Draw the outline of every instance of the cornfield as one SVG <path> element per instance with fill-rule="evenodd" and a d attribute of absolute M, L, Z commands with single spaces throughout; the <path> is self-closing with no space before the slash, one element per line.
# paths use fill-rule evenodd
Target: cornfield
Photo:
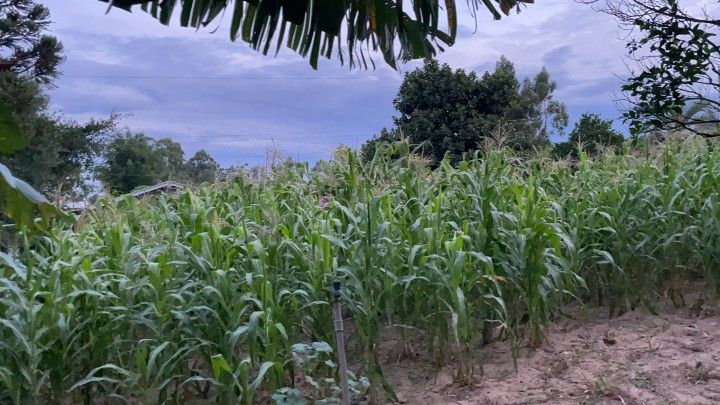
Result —
<path fill-rule="evenodd" d="M 658 300 L 683 294 L 673 287 L 677 280 L 702 279 L 710 293 L 717 290 L 720 264 L 720 152 L 710 143 L 698 139 L 664 144 L 650 150 L 607 151 L 593 159 L 583 155 L 574 165 L 541 157 L 521 159 L 504 150 L 490 150 L 453 168 L 445 162 L 432 172 L 412 158 L 407 144 L 397 143 L 364 165 L 352 150 L 311 170 L 307 164 L 287 165 L 262 182 L 235 180 L 149 201 L 106 199 L 74 225 L 57 225 L 35 237 L 22 236 L 18 247 L 0 253 L 0 403 L 178 403 L 194 400 L 232 403 L 270 401 L 274 392 L 293 390 L 298 377 L 335 379 L 332 359 L 303 372 L 295 359 L 297 343 L 334 342 L 330 290 L 333 280 L 340 280 L 353 368 L 368 378 L 372 389 L 392 399 L 392 388 L 383 377 L 382 341 L 392 335 L 409 350 L 420 346 L 438 366 L 452 364 L 457 382 L 466 383 L 482 372 L 481 345 L 493 339 L 506 339 L 515 347 L 541 344 L 546 327 L 569 302 L 606 306 L 613 316 L 642 306 L 653 310 Z"/>

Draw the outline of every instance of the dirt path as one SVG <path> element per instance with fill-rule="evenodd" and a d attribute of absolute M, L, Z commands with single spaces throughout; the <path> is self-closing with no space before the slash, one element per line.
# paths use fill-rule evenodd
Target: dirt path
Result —
<path fill-rule="evenodd" d="M 609 320 L 604 309 L 595 310 L 551 326 L 546 343 L 538 349 L 521 349 L 517 373 L 513 370 L 508 344 L 497 342 L 483 348 L 485 374 L 467 388 L 453 385 L 451 368 L 438 372 L 421 358 L 399 361 L 389 360 L 385 368 L 402 402 L 413 404 L 550 404 L 601 404 L 605 403 L 644 404 L 720 404 L 720 305 L 704 305 L 699 317 L 692 309 L 684 308 L 659 316 L 637 311 Z"/>

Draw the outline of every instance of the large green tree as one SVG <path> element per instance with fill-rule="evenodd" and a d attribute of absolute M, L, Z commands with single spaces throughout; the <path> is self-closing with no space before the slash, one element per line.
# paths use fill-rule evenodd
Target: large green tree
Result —
<path fill-rule="evenodd" d="M 51 111 L 45 90 L 58 73 L 58 66 L 63 60 L 61 43 L 51 36 L 45 34 L 50 23 L 49 13 L 46 7 L 31 0 L 0 0 L 0 102 L 19 126 L 23 141 L 23 147 L 15 148 L 0 160 L 14 174 L 45 194 L 68 197 L 76 197 L 87 192 L 90 184 L 86 178 L 91 171 L 104 143 L 114 128 L 116 117 L 103 120 L 91 120 L 86 123 L 79 123 L 65 119 L 60 115 Z"/>
<path fill-rule="evenodd" d="M 315 69 L 320 57 L 331 58 L 335 53 L 341 63 L 347 60 L 351 66 L 358 64 L 366 67 L 373 63 L 367 50 L 379 51 L 390 66 L 395 67 L 396 61 L 431 57 L 454 43 L 457 34 L 458 20 L 457 2 L 453 0 L 356 0 L 352 1 L 340 0 L 312 1 L 303 0 L 99 0 L 130 12 L 136 5 L 164 24 L 170 24 L 177 15 L 180 25 L 199 28 L 215 24 L 224 16 L 230 20 L 230 40 L 242 40 L 263 53 L 276 52 L 284 45 L 308 58 Z M 479 8 L 487 9 L 495 20 L 523 3 L 532 3 L 534 0 L 467 0 L 466 5 L 474 18 Z"/>
<path fill-rule="evenodd" d="M 217 179 L 219 172 L 219 166 L 212 156 L 203 149 L 201 149 L 192 156 L 185 164 L 185 173 L 190 180 L 195 183 L 198 184 L 206 182 L 213 182 Z"/>
<path fill-rule="evenodd" d="M 186 162 L 184 158 L 184 152 L 180 144 L 169 138 L 155 139 L 140 133 L 126 132 L 115 137 L 108 145 L 105 151 L 104 160 L 98 171 L 100 179 L 108 190 L 115 193 L 127 193 L 141 186 L 146 186 L 167 180 L 171 180 L 194 183 L 211 182 L 216 180 L 220 169 L 216 161 L 204 150 L 199 151 Z"/>
<path fill-rule="evenodd" d="M 164 138 L 157 141 L 153 144 L 153 148 L 156 159 L 157 169 L 156 175 L 159 180 L 185 180 L 184 167 L 185 163 L 184 152 L 181 145 L 177 142 L 169 138 Z"/>
<path fill-rule="evenodd" d="M 44 90 L 57 74 L 58 65 L 63 61 L 62 44 L 55 38 L 45 34 L 50 22 L 48 8 L 31 0 L 0 0 L 0 101 L 18 122 L 25 141 L 25 146 L 2 158 L 2 162 L 15 174 L 45 194 L 78 196 L 86 193 L 89 184 L 84 177 L 91 171 L 95 160 L 99 155 L 105 141 L 115 125 L 115 116 L 105 120 L 92 120 L 84 124 L 67 120 L 49 110 L 49 101 Z"/>
<path fill-rule="evenodd" d="M 127 193 L 140 186 L 153 184 L 159 181 L 160 174 L 156 151 L 153 146 L 153 139 L 143 134 L 129 132 L 118 136 L 107 146 L 104 157 L 104 162 L 98 169 L 99 178 L 110 192 Z"/>
<path fill-rule="evenodd" d="M 570 133 L 568 141 L 556 144 L 552 153 L 558 157 L 573 156 L 577 156 L 578 148 L 591 155 L 596 154 L 601 146 L 606 147 L 617 147 L 623 143 L 625 139 L 622 134 L 612 128 L 612 121 L 603 119 L 596 114 L 584 113 L 580 118 Z"/>
<path fill-rule="evenodd" d="M 453 163 L 461 160 L 465 154 L 476 150 L 485 139 L 496 133 L 499 127 L 507 128 L 505 141 L 520 151 L 530 150 L 534 146 L 544 146 L 548 144 L 549 125 L 560 130 L 568 123 L 564 105 L 552 99 L 556 86 L 544 68 L 532 81 L 527 79 L 521 87 L 514 66 L 507 58 L 501 57 L 493 72 L 485 72 L 481 77 L 461 69 L 454 70 L 433 60 L 426 61 L 424 66 L 406 74 L 394 102 L 398 115 L 394 119 L 395 128 L 386 130 L 362 147 L 365 160 L 371 158 L 378 143 L 392 141 L 405 136 L 411 143 L 421 146 L 424 153 L 438 162 L 447 155 Z"/>
<path fill-rule="evenodd" d="M 474 72 L 467 72 L 462 69 L 453 70 L 447 65 L 440 65 L 437 61 L 429 60 L 422 67 L 406 74 L 394 102 L 395 107 L 399 114 L 394 120 L 396 131 L 407 137 L 414 144 L 425 144 L 424 152 L 439 162 L 447 153 L 453 162 L 461 160 L 465 152 L 477 149 L 479 143 L 496 125 L 498 121 L 517 93 L 518 85 L 513 67 L 505 61 L 500 61 L 494 73 L 486 73 L 480 81 Z"/>
<path fill-rule="evenodd" d="M 565 104 L 553 98 L 558 85 L 550 79 L 550 74 L 544 66 L 539 73 L 532 80 L 525 78 L 519 96 L 509 110 L 507 114 L 508 142 L 516 151 L 528 151 L 535 147 L 540 148 L 550 146 L 550 135 L 562 136 L 569 119 Z"/>
<path fill-rule="evenodd" d="M 23 229 L 34 230 L 34 218 L 38 213 L 45 221 L 59 213 L 55 207 L 41 194 L 25 181 L 15 176 L 6 165 L 9 159 L 17 160 L 15 155 L 29 144 L 26 134 L 27 128 L 35 123 L 35 112 L 44 106 L 45 102 L 39 95 L 38 83 L 49 83 L 57 74 L 57 66 L 62 60 L 62 46 L 54 37 L 43 34 L 50 22 L 47 8 L 30 0 L 0 0 L 0 182 L 0 248 L 7 247 L 8 241 L 17 239 L 9 222 Z"/>
<path fill-rule="evenodd" d="M 104 120 L 91 120 L 85 123 L 80 123 L 64 119 L 48 110 L 48 99 L 42 92 L 40 85 L 36 81 L 17 76 L 12 73 L 1 73 L 0 78 L 0 103 L 5 103 L 18 121 L 27 145 L 12 154 L 0 159 L 13 173 L 47 195 L 80 196 L 87 194 L 91 185 L 86 178 L 94 169 L 95 160 L 100 156 L 103 147 L 114 130 L 116 121 L 114 116 Z"/>

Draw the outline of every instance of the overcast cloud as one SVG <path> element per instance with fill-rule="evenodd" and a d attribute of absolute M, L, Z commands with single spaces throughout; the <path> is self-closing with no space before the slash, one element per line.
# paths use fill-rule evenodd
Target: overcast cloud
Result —
<path fill-rule="evenodd" d="M 204 147 L 224 166 L 264 161 L 264 150 L 273 141 L 296 159 L 312 161 L 325 158 L 336 144 L 358 146 L 391 122 L 394 113 L 392 102 L 403 75 L 379 64 L 375 71 L 350 70 L 335 61 L 323 61 L 318 71 L 313 71 L 307 62 L 286 49 L 276 58 L 261 55 L 242 43 L 232 43 L 222 26 L 215 32 L 163 26 L 139 10 L 131 14 L 118 9 L 106 14 L 107 4 L 90 0 L 41 0 L 49 7 L 54 21 L 52 32 L 64 43 L 67 60 L 61 69 L 63 73 L 51 95 L 54 107 L 70 118 L 81 120 L 117 112 L 130 114 L 122 124 L 157 138 L 170 137 L 181 143 L 188 155 Z M 626 70 L 623 60 L 625 49 L 622 35 L 608 16 L 594 11 L 588 6 L 565 0 L 543 0 L 499 22 L 492 21 L 486 13 L 479 13 L 476 31 L 473 19 L 462 18 L 458 42 L 438 58 L 454 67 L 482 72 L 492 68 L 499 57 L 505 55 L 514 62 L 520 75 L 533 76 L 544 64 L 558 83 L 557 98 L 565 102 L 574 121 L 582 112 L 595 112 L 613 120 L 620 115 L 613 101 Z M 412 69 L 417 62 L 401 66 L 403 72 Z"/>

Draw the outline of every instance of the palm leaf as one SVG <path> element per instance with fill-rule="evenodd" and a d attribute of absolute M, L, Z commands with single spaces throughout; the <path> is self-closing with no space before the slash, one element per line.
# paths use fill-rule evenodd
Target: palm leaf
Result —
<path fill-rule="evenodd" d="M 284 45 L 310 60 L 311 67 L 317 68 L 319 56 L 330 59 L 335 51 L 341 63 L 348 59 L 351 68 L 357 65 L 367 68 L 372 59 L 365 54 L 370 50 L 379 52 L 389 66 L 395 68 L 398 61 L 432 57 L 445 46 L 451 46 L 455 40 L 457 29 L 457 8 L 455 0 L 413 0 L 404 2 L 400 0 L 99 0 L 111 6 L 131 12 L 136 5 L 167 26 L 175 13 L 179 13 L 179 21 L 182 26 L 198 28 L 206 26 L 227 13 L 232 13 L 229 36 L 233 41 L 240 39 L 266 55 L 273 46 L 277 51 Z M 531 3 L 535 0 L 468 0 L 468 5 L 473 16 L 478 8 L 485 7 L 495 19 L 501 19 L 501 13 L 507 14 L 521 3 Z M 440 27 L 441 20 L 447 21 L 447 27 Z M 344 47 L 340 42 L 344 36 Z"/>

